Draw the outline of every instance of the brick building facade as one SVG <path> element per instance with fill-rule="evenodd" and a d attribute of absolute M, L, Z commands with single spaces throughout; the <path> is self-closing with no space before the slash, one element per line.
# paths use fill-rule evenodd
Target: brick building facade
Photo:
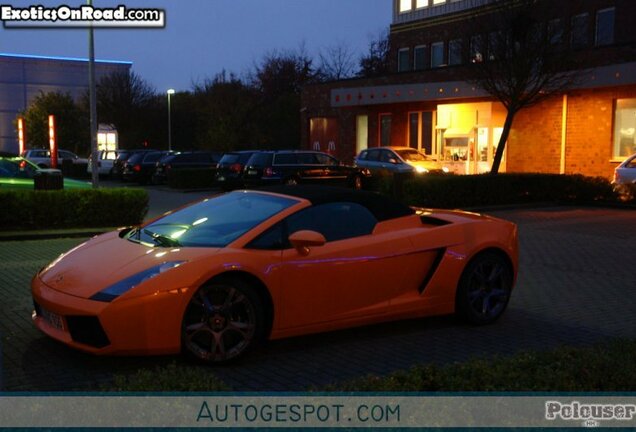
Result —
<path fill-rule="evenodd" d="M 489 170 L 506 115 L 505 107 L 467 80 L 475 61 L 488 61 L 487 52 L 481 53 L 475 38 L 488 38 L 488 33 L 476 34 L 470 30 L 481 20 L 485 22 L 493 16 L 497 0 L 393 0 L 393 20 L 390 33 L 390 73 L 382 77 L 352 79 L 310 86 L 303 90 L 301 115 L 303 146 L 328 151 L 348 162 L 362 149 L 381 145 L 411 146 L 443 160 L 458 173 L 477 173 Z M 540 18 L 543 28 L 555 33 L 558 43 L 567 44 L 582 61 L 576 86 L 565 92 L 517 113 L 507 144 L 502 169 L 511 172 L 578 173 L 610 177 L 617 164 L 636 151 L 636 37 L 631 21 L 636 14 L 636 3 L 632 0 L 567 0 L 559 3 L 550 14 Z"/>

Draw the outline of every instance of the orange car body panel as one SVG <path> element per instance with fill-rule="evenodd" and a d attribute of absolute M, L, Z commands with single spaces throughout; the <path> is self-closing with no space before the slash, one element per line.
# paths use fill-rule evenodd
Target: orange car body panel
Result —
<path fill-rule="evenodd" d="M 306 200 L 294 197 L 298 202 L 245 234 L 224 248 L 157 248 L 127 241 L 115 232 L 96 237 L 61 256 L 34 277 L 32 283 L 33 298 L 44 309 L 60 316 L 97 315 L 111 343 L 102 349 L 74 342 L 66 328 L 58 330 L 40 316 L 34 317 L 35 325 L 48 335 L 75 348 L 98 354 L 157 354 L 178 353 L 181 348 L 181 324 L 184 312 L 192 296 L 206 281 L 228 272 L 248 273 L 258 279 L 268 291 L 273 303 L 271 339 L 320 332 L 390 320 L 453 313 L 455 306 L 455 294 L 459 277 L 467 262 L 477 253 L 491 247 L 505 252 L 517 273 L 517 241 L 516 226 L 508 222 L 469 213 L 418 209 L 417 214 L 378 223 L 371 235 L 333 242 L 312 249 L 305 256 L 295 249 L 279 250 L 253 250 L 245 248 L 248 243 L 277 222 L 311 204 Z M 161 263 L 184 260 L 182 265 L 146 281 L 110 302 L 93 301 L 90 297 L 116 282 Z M 421 219 L 424 214 L 444 223 L 430 225 Z"/>

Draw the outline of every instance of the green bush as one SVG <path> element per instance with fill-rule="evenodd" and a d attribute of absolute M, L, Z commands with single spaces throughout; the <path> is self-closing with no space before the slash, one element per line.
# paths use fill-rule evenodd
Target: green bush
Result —
<path fill-rule="evenodd" d="M 169 187 L 179 189 L 190 189 L 209 188 L 215 185 L 216 168 L 185 168 L 183 169 L 174 169 L 168 172 L 167 179 Z"/>
<path fill-rule="evenodd" d="M 587 177 L 579 175 L 537 174 L 503 174 L 495 175 L 483 174 L 462 176 L 456 175 L 431 175 L 402 178 L 398 177 L 389 181 L 393 184 L 383 186 L 384 191 L 389 190 L 399 199 L 410 205 L 425 207 L 450 208 L 529 203 L 536 202 L 562 202 L 586 204 L 597 202 L 619 202 L 619 194 L 615 192 L 609 181 L 600 177 Z"/>
<path fill-rule="evenodd" d="M 511 357 L 497 357 L 486 359 L 477 359 L 466 362 L 440 366 L 431 364 L 418 366 L 406 371 L 397 372 L 385 377 L 369 376 L 344 383 L 327 387 L 326 391 L 411 392 L 444 391 L 454 392 L 479 391 L 549 391 L 572 392 L 633 391 L 636 386 L 636 342 L 620 340 L 611 343 L 582 348 L 563 347 L 549 352 L 531 352 L 521 353 Z"/>
<path fill-rule="evenodd" d="M 113 384 L 104 386 L 103 391 L 136 392 L 201 392 L 224 391 L 231 390 L 228 386 L 217 378 L 212 372 L 210 367 L 183 365 L 179 365 L 173 363 L 167 366 L 159 366 L 149 369 L 141 369 L 132 375 L 115 375 Z"/>
<path fill-rule="evenodd" d="M 47 191 L 13 190 L 0 191 L 0 229 L 45 229 L 110 227 L 132 225 L 142 222 L 148 209 L 148 196 L 146 191 L 139 189 L 85 189 L 81 190 L 59 190 Z"/>

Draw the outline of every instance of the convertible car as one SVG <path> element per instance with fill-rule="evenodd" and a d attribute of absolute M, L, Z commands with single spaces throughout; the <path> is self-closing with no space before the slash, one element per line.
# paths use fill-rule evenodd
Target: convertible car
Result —
<path fill-rule="evenodd" d="M 128 228 L 97 236 L 67 252 L 39 271 L 32 281 L 35 325 L 49 336 L 75 348 L 95 354 L 151 354 L 186 353 L 208 363 L 226 362 L 242 355 L 262 341 L 393 320 L 456 313 L 473 324 L 489 324 L 501 316 L 507 306 L 517 273 L 517 230 L 515 224 L 474 213 L 411 208 L 374 193 L 335 188 L 303 186 L 280 186 L 257 191 L 237 191 L 212 197 L 163 216 L 140 227 Z"/>

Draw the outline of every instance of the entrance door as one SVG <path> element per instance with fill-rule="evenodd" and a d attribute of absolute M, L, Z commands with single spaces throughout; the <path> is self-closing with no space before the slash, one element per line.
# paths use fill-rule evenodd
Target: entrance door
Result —
<path fill-rule="evenodd" d="M 338 118 L 319 117 L 310 119 L 310 135 L 309 133 L 310 147 L 314 150 L 322 151 L 332 154 L 336 152 L 338 141 Z"/>

